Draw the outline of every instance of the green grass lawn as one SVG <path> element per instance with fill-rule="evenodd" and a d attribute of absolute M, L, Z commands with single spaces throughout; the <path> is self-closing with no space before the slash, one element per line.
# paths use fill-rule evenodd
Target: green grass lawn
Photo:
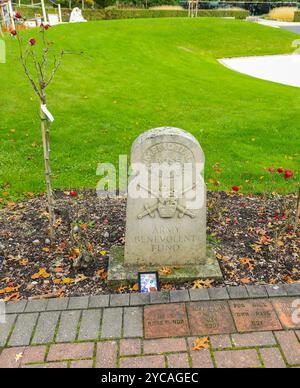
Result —
<path fill-rule="evenodd" d="M 94 188 L 97 182 L 96 169 L 99 162 L 117 162 L 119 154 L 129 154 L 132 142 L 143 131 L 164 125 L 180 127 L 194 134 L 200 142 L 206 155 L 206 180 L 215 179 L 220 182 L 220 187 L 208 182 L 208 188 L 228 189 L 238 184 L 244 192 L 281 191 L 295 191 L 299 174 L 300 118 L 300 89 L 256 79 L 231 71 L 216 61 L 223 57 L 286 53 L 291 52 L 291 42 L 299 37 L 287 31 L 257 25 L 243 21 L 206 18 L 192 19 L 169 19 L 118 20 L 59 26 L 49 30 L 49 34 L 58 48 L 62 47 L 68 51 L 84 51 L 84 56 L 66 56 L 55 81 L 48 90 L 48 107 L 56 118 L 52 128 L 52 165 L 54 186 L 58 188 Z M 8 51 L 7 64 L 0 64 L 0 191 L 8 191 L 13 198 L 21 197 L 24 192 L 44 192 L 43 162 L 37 100 L 20 66 L 16 41 L 6 36 Z M 280 174 L 269 174 L 263 169 L 271 166 L 289 168 L 295 172 L 295 176 L 286 182 Z M 40 35 L 37 29 L 24 33 L 27 37 Z M 213 167 L 217 162 L 220 169 L 217 173 Z"/>

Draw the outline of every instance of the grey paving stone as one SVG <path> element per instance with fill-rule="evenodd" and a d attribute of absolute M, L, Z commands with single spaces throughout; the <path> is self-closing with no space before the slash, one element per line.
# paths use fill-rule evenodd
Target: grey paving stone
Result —
<path fill-rule="evenodd" d="M 68 310 L 85 309 L 89 308 L 88 307 L 89 301 L 89 296 L 83 296 L 81 297 L 72 297 L 69 299 Z"/>
<path fill-rule="evenodd" d="M 97 308 L 108 307 L 109 305 L 109 303 L 110 295 L 97 295 L 95 296 L 90 296 L 89 307 L 90 308 Z"/>
<path fill-rule="evenodd" d="M 150 303 L 153 304 L 160 304 L 169 303 L 170 299 L 170 294 L 169 292 L 165 292 L 161 291 L 163 292 L 151 292 L 150 295 Z"/>
<path fill-rule="evenodd" d="M 300 296 L 300 284 L 287 284 L 284 286 L 286 291 L 287 291 L 288 296 Z"/>
<path fill-rule="evenodd" d="M 170 301 L 173 302 L 186 302 L 190 301 L 189 293 L 188 290 L 177 290 L 173 291 L 170 291 Z"/>
<path fill-rule="evenodd" d="M 16 315 L 10 314 L 11 315 L 6 315 L 6 322 L 4 323 L 0 323 L 0 347 L 2 347 L 6 344 L 8 336 L 9 335 L 13 325 L 16 318 Z"/>
<path fill-rule="evenodd" d="M 46 308 L 48 301 L 46 300 L 29 300 L 25 309 L 25 312 L 41 312 L 46 310 Z"/>
<path fill-rule="evenodd" d="M 119 338 L 121 337 L 122 327 L 123 313 L 123 309 L 121 308 L 105 308 L 103 312 L 102 327 L 102 332 L 101 337 L 104 338 Z"/>
<path fill-rule="evenodd" d="M 267 298 L 268 296 L 268 294 L 265 286 L 261 285 L 249 285 L 251 286 L 246 286 L 248 293 L 250 298 Z"/>
<path fill-rule="evenodd" d="M 26 346 L 30 344 L 30 341 L 32 334 L 34 328 L 38 317 L 38 313 L 27 313 L 29 314 L 24 314 L 18 315 L 16 323 L 13 331 L 9 341 L 9 346 Z"/>
<path fill-rule="evenodd" d="M 42 312 L 39 317 L 38 322 L 32 342 L 32 343 L 37 344 L 42 344 L 49 343 L 53 342 L 54 338 L 55 330 L 59 319 L 60 313 L 61 312 Z"/>
<path fill-rule="evenodd" d="M 20 301 L 15 301 L 7 302 L 6 305 L 6 312 L 7 314 L 16 313 L 20 313 L 24 312 L 27 302 L 26 300 L 22 300 Z"/>
<path fill-rule="evenodd" d="M 97 339 L 99 335 L 100 324 L 102 313 L 102 309 L 97 309 L 99 310 L 87 310 L 83 311 L 80 328 L 78 339 L 81 340 L 93 340 Z"/>
<path fill-rule="evenodd" d="M 267 285 L 266 288 L 267 292 L 269 296 L 270 297 L 274 297 L 287 296 L 287 292 L 284 286 L 285 285 L 275 285 L 277 286 L 271 285 Z"/>
<path fill-rule="evenodd" d="M 112 294 L 110 297 L 110 307 L 114 307 L 129 306 L 129 302 L 130 296 L 129 294 Z"/>
<path fill-rule="evenodd" d="M 229 295 L 226 288 L 210 288 L 212 289 L 208 289 L 209 295 L 211 300 L 227 300 L 229 299 Z"/>
<path fill-rule="evenodd" d="M 128 308 L 124 308 L 124 329 L 123 333 L 124 337 L 143 337 L 143 308 L 141 307 L 126 307 Z"/>
<path fill-rule="evenodd" d="M 190 296 L 191 301 L 199 301 L 208 300 L 210 299 L 209 294 L 207 289 L 191 289 L 189 290 Z"/>
<path fill-rule="evenodd" d="M 245 286 L 231 286 L 233 287 L 229 287 L 227 290 L 231 299 L 245 299 L 249 298 L 249 296 L 247 290 Z"/>
<path fill-rule="evenodd" d="M 69 300 L 69 298 L 52 298 L 54 299 L 49 299 L 48 302 L 46 310 L 49 311 L 57 311 L 66 310 L 68 306 Z"/>
<path fill-rule="evenodd" d="M 56 338 L 56 342 L 68 342 L 73 341 L 76 339 L 77 329 L 81 312 L 80 310 L 76 310 L 74 311 L 64 311 L 61 313 L 61 317 L 59 327 Z"/>
<path fill-rule="evenodd" d="M 130 297 L 130 305 L 133 306 L 145 305 L 150 303 L 150 295 L 149 293 L 145 293 L 141 294 L 137 293 L 138 294 L 131 294 Z"/>

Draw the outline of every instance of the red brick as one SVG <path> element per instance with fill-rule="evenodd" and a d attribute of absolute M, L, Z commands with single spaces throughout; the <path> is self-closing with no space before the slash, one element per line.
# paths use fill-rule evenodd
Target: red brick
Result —
<path fill-rule="evenodd" d="M 162 353 L 175 352 L 186 351 L 187 347 L 185 338 L 168 338 L 168 339 L 146 340 L 144 342 L 144 354 L 158 353 Z"/>
<path fill-rule="evenodd" d="M 70 367 L 72 368 L 85 369 L 92 368 L 93 366 L 93 360 L 81 360 L 77 361 L 72 361 Z"/>
<path fill-rule="evenodd" d="M 189 316 L 192 335 L 201 335 L 228 334 L 236 332 L 236 330 L 232 316 L 227 302 L 220 301 L 208 302 L 193 302 L 188 305 L 188 312 Z"/>
<path fill-rule="evenodd" d="M 21 360 L 21 364 L 24 365 L 30 363 L 36 363 L 40 362 L 40 363 L 44 362 L 46 353 L 46 346 L 33 346 L 25 348 L 22 359 Z"/>
<path fill-rule="evenodd" d="M 230 338 L 228 335 L 218 335 L 214 336 L 211 336 L 210 339 L 211 346 L 213 349 L 217 349 L 232 348 L 232 346 Z"/>
<path fill-rule="evenodd" d="M 214 355 L 217 367 L 220 368 L 250 368 L 262 366 L 258 356 L 256 350 L 252 349 L 247 350 L 229 351 L 225 351 L 215 352 Z"/>
<path fill-rule="evenodd" d="M 237 328 L 239 332 L 249 332 L 280 330 L 282 329 L 281 325 L 273 308 L 272 304 L 269 300 L 265 299 L 257 299 L 251 300 L 230 301 L 230 306 Z"/>
<path fill-rule="evenodd" d="M 256 332 L 258 333 L 236 334 L 232 335 L 232 339 L 235 346 L 238 347 L 254 347 L 261 346 L 276 345 L 276 341 L 272 332 Z"/>
<path fill-rule="evenodd" d="M 299 298 L 279 298 L 271 300 L 277 313 L 284 328 L 291 329 L 300 329 L 300 318 L 299 309 L 300 307 Z"/>
<path fill-rule="evenodd" d="M 193 351 L 191 353 L 192 363 L 192 367 L 194 368 L 209 369 L 214 368 L 214 367 L 209 350 L 203 349 L 195 351 Z"/>
<path fill-rule="evenodd" d="M 165 361 L 164 356 L 159 355 L 155 355 L 153 356 L 132 357 L 126 358 L 122 358 L 120 361 L 120 367 L 123 368 L 165 368 Z"/>
<path fill-rule="evenodd" d="M 14 347 L 16 348 L 12 348 L 4 349 L 2 352 L 0 356 L 0 368 L 18 368 L 21 364 L 22 358 L 20 358 L 17 362 L 15 357 L 19 354 L 23 355 L 25 348 L 23 347 Z"/>
<path fill-rule="evenodd" d="M 189 368 L 188 354 L 186 353 L 179 353 L 177 354 L 172 354 L 167 356 L 168 363 L 168 367 L 171 368 Z"/>
<path fill-rule="evenodd" d="M 97 368 L 116 368 L 117 356 L 117 342 L 115 341 L 105 341 L 103 342 L 99 342 L 97 345 L 96 367 Z"/>
<path fill-rule="evenodd" d="M 275 348 L 266 348 L 264 349 L 260 349 L 260 351 L 265 367 L 266 368 L 271 369 L 275 369 L 286 368 L 286 366 L 279 349 Z"/>
<path fill-rule="evenodd" d="M 280 332 L 276 333 L 276 336 L 279 343 L 286 359 L 289 365 L 290 364 L 291 365 L 300 364 L 300 344 L 294 332 L 290 331 L 291 332 Z"/>
<path fill-rule="evenodd" d="M 85 359 L 93 357 L 94 343 L 79 343 L 77 344 L 57 344 L 51 345 L 50 350 L 47 357 L 47 361 L 65 360 L 76 359 Z"/>
<path fill-rule="evenodd" d="M 185 305 L 181 303 L 171 303 L 173 304 L 155 305 L 151 305 L 145 306 L 144 311 L 144 318 L 145 338 L 157 338 L 183 336 L 188 335 L 188 324 L 186 310 Z"/>
<path fill-rule="evenodd" d="M 141 340 L 137 339 L 124 339 L 120 341 L 120 354 L 121 356 L 126 355 L 136 355 L 141 354 Z"/>

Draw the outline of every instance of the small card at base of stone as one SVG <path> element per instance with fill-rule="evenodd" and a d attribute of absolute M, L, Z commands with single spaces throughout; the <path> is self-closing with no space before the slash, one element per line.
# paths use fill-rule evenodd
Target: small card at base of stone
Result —
<path fill-rule="evenodd" d="M 139 292 L 142 293 L 146 293 L 160 291 L 158 272 L 139 272 L 138 274 Z"/>

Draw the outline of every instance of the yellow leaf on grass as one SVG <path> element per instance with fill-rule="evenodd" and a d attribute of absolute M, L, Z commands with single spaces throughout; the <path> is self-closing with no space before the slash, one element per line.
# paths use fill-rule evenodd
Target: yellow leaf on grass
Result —
<path fill-rule="evenodd" d="M 123 285 L 119 287 L 118 286 L 117 291 L 119 293 L 124 293 L 128 288 L 128 286 L 124 285 Z"/>
<path fill-rule="evenodd" d="M 161 267 L 159 270 L 159 274 L 162 275 L 168 275 L 172 273 L 172 269 L 169 267 L 168 267 L 164 266 L 166 267 Z"/>
<path fill-rule="evenodd" d="M 211 288 L 214 282 L 214 280 L 208 280 L 210 279 L 204 280 L 199 279 L 194 281 L 192 287 L 194 289 Z"/>
<path fill-rule="evenodd" d="M 85 280 L 89 278 L 87 277 L 83 274 L 78 274 L 75 279 L 75 283 L 77 283 Z"/>
<path fill-rule="evenodd" d="M 138 291 L 139 289 L 139 285 L 140 284 L 136 283 L 132 286 L 131 290 L 134 291 Z"/>
<path fill-rule="evenodd" d="M 50 277 L 50 275 L 44 268 L 40 268 L 38 273 L 33 274 L 31 277 L 31 279 L 35 280 L 36 279 L 43 278 L 45 279 Z"/>
<path fill-rule="evenodd" d="M 251 283 L 251 282 L 250 278 L 244 278 L 240 279 L 240 280 L 242 284 L 247 284 Z"/>
<path fill-rule="evenodd" d="M 15 287 L 7 287 L 3 289 L 0 290 L 0 294 L 6 293 L 10 293 L 16 291 L 18 291 L 20 287 L 21 286 L 17 286 Z"/>
<path fill-rule="evenodd" d="M 15 361 L 17 362 L 23 357 L 23 353 L 17 353 L 15 356 Z"/>
<path fill-rule="evenodd" d="M 74 282 L 74 279 L 70 278 L 64 278 L 63 280 L 63 284 L 70 284 Z"/>
<path fill-rule="evenodd" d="M 245 258 L 240 258 L 239 260 L 241 264 L 248 267 L 250 271 L 254 270 L 255 266 L 255 262 L 254 260 L 247 257 L 243 257 Z"/>
<path fill-rule="evenodd" d="M 204 337 L 202 338 L 197 338 L 194 342 L 192 350 L 194 351 L 204 349 L 208 349 L 210 345 L 208 337 Z"/>

